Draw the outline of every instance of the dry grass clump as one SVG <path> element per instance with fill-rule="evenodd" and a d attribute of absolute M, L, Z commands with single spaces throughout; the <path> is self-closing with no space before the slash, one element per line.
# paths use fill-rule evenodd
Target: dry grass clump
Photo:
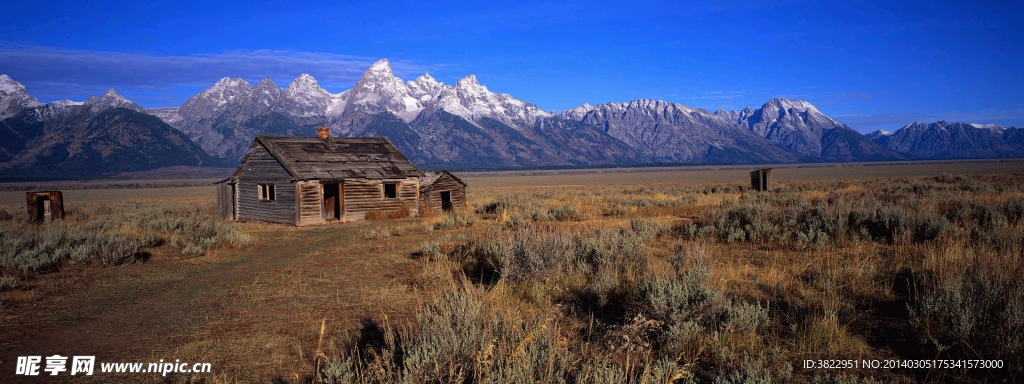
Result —
<path fill-rule="evenodd" d="M 424 227 L 428 233 L 434 230 L 443 230 L 463 228 L 470 228 L 479 220 L 470 210 L 462 208 L 464 209 L 458 209 L 442 214 L 432 216 L 429 220 L 431 223 Z"/>
<path fill-rule="evenodd" d="M 666 233 L 668 227 L 648 220 L 636 220 L 627 227 L 611 228 L 592 227 L 568 230 L 545 226 L 493 230 L 458 245 L 447 239 L 424 244 L 419 254 L 430 262 L 448 266 L 451 285 L 433 302 L 421 308 L 415 322 L 403 326 L 383 325 L 376 344 L 362 339 L 355 348 L 320 372 L 323 382 L 606 382 L 669 383 L 686 378 L 708 378 L 743 368 L 755 355 L 762 364 L 742 372 L 751 377 L 788 376 L 792 368 L 760 352 L 757 332 L 768 320 L 764 306 L 727 295 L 708 283 L 709 269 L 701 249 L 680 248 L 672 276 L 662 277 L 647 266 L 647 245 Z"/>
<path fill-rule="evenodd" d="M 847 383 L 931 380 L 948 381 L 1005 381 L 1024 376 L 1024 234 L 1024 175 L 969 176 L 942 175 L 938 177 L 842 181 L 787 182 L 771 193 L 756 193 L 734 185 L 668 185 L 538 189 L 530 192 L 485 191 L 471 198 L 478 221 L 467 211 L 460 214 L 477 225 L 450 225 L 441 229 L 469 228 L 425 242 L 418 253 L 433 287 L 445 287 L 433 302 L 421 306 L 415 320 L 402 323 L 379 322 L 376 336 L 364 334 L 319 374 L 324 382 L 382 383 L 387 382 L 608 382 L 637 383 L 814 381 Z M 801 368 L 807 359 L 1002 359 L 1002 369 L 950 370 L 903 369 L 887 370 L 855 369 L 827 372 Z"/>
<path fill-rule="evenodd" d="M 17 271 L 27 279 L 31 274 L 56 271 L 65 265 L 114 265 L 138 262 L 146 258 L 145 250 L 168 244 L 188 256 L 198 256 L 219 247 L 246 247 L 253 241 L 251 236 L 240 231 L 236 225 L 222 222 L 216 218 L 212 203 L 203 205 L 163 203 L 121 203 L 123 204 L 73 205 L 67 208 L 66 219 L 45 223 L 35 223 L 14 215 L 0 215 L 0 266 L 0 270 Z"/>
<path fill-rule="evenodd" d="M 360 238 L 366 240 L 382 240 L 387 239 L 393 236 L 401 236 L 405 231 L 404 227 L 396 225 L 387 225 L 383 226 L 377 226 L 360 229 Z"/>
<path fill-rule="evenodd" d="M 921 340 L 929 350 L 947 356 L 964 359 L 1001 359 L 1020 368 L 1021 358 L 1024 353 L 1024 300 L 1024 286 L 1019 275 L 1011 278 L 1002 278 L 983 268 L 974 268 L 955 278 L 925 278 L 921 283 L 920 292 L 909 306 L 909 317 Z"/>

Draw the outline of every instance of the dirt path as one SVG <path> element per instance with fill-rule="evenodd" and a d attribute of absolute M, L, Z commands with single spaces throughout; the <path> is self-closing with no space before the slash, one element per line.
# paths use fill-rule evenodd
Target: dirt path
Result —
<path fill-rule="evenodd" d="M 301 259 L 300 255 L 320 252 L 337 246 L 342 233 L 355 231 L 350 227 L 330 227 L 321 229 L 301 230 L 288 229 L 268 234 L 256 249 L 223 251 L 212 257 L 213 261 L 153 260 L 143 264 L 103 269 L 84 279 L 93 285 L 80 287 L 72 295 L 49 295 L 40 302 L 27 308 L 16 308 L 3 316 L 6 324 L 0 325 L 0 378 L 13 373 L 17 356 L 38 355 L 97 355 L 97 361 L 123 362 L 148 361 L 147 357 L 162 354 L 166 348 L 175 346 L 181 339 L 191 337 L 190 332 L 229 309 L 232 291 L 247 284 L 253 284 L 260 274 L 284 268 Z"/>

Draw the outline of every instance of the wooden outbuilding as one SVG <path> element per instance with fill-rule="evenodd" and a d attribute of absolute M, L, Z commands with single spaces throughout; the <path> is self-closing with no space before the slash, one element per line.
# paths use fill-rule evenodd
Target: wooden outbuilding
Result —
<path fill-rule="evenodd" d="M 466 206 L 466 183 L 447 170 L 440 171 L 426 171 L 420 181 L 420 207 L 421 211 L 427 210 L 438 213 L 452 210 L 456 208 Z"/>
<path fill-rule="evenodd" d="M 27 211 L 30 219 L 34 221 L 45 222 L 64 218 L 63 197 L 61 191 L 34 191 L 26 193 L 27 205 Z"/>
<path fill-rule="evenodd" d="M 772 168 L 763 168 L 765 169 L 760 169 L 750 172 L 751 180 L 751 189 L 758 191 L 770 191 L 773 189 L 772 182 Z"/>
<path fill-rule="evenodd" d="M 331 138 L 321 129 L 318 137 L 257 136 L 251 145 L 252 151 L 242 159 L 242 164 L 231 177 L 217 183 L 218 216 L 225 220 L 249 220 L 291 224 L 298 226 L 362 220 L 371 214 L 390 218 L 418 216 L 419 197 L 419 180 L 424 174 L 416 167 L 386 138 Z"/>

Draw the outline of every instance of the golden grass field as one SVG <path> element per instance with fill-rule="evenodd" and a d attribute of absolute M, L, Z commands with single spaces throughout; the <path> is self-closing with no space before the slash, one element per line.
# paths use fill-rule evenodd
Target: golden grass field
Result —
<path fill-rule="evenodd" d="M 759 193 L 746 190 L 748 167 L 714 167 L 467 173 L 469 208 L 453 215 L 303 228 L 257 223 L 218 223 L 213 217 L 213 187 L 67 190 L 68 220 L 45 228 L 17 221 L 25 200 L 23 191 L 0 192 L 0 229 L 6 251 L 0 289 L 0 382 L 8 382 L 17 355 L 86 354 L 107 362 L 148 362 L 163 359 L 213 363 L 212 375 L 99 375 L 87 378 L 57 377 L 65 382 L 440 382 L 862 382 L 1020 382 L 1024 328 L 1024 230 L 1024 161 L 1007 160 L 776 167 L 777 192 Z M 1002 359 L 1003 369 L 804 369 L 804 360 Z M 14 250 L 65 255 L 38 265 L 13 255 Z M 93 255 L 114 246 L 118 255 Z"/>

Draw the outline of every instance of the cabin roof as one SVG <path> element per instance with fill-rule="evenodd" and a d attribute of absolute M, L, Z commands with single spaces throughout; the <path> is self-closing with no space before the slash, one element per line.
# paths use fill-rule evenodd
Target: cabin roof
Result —
<path fill-rule="evenodd" d="M 261 145 L 297 180 L 320 179 L 345 179 L 352 178 L 385 179 L 416 177 L 423 176 L 422 172 L 405 157 L 388 139 L 383 137 L 349 138 L 332 137 L 327 139 L 315 137 L 263 136 L 256 136 L 251 148 Z M 236 178 L 239 172 L 231 177 Z"/>
<path fill-rule="evenodd" d="M 424 172 L 422 177 L 419 179 L 420 187 L 420 191 L 426 191 L 432 188 L 434 184 L 444 175 L 447 174 L 454 180 L 460 184 L 464 187 L 468 185 L 459 178 L 450 172 L 446 170 L 442 170 L 440 171 L 428 171 Z"/>

